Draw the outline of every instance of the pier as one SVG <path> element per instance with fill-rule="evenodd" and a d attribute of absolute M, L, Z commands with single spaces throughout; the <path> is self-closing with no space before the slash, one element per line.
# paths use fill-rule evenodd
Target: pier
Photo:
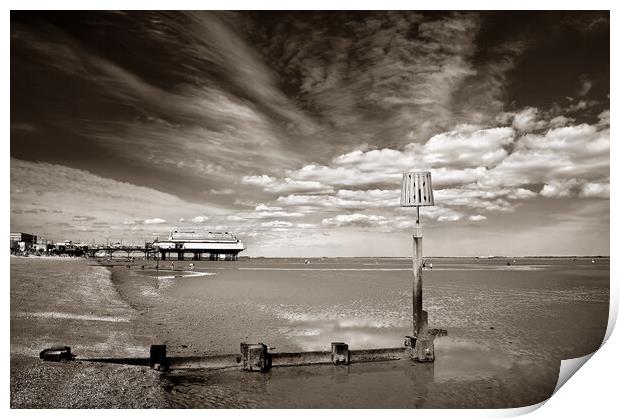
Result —
<path fill-rule="evenodd" d="M 24 233 L 11 233 L 11 253 L 19 255 L 40 254 L 77 257 L 102 258 L 111 258 L 119 254 L 127 258 L 138 255 L 146 260 L 188 260 L 235 261 L 239 259 L 239 253 L 246 249 L 245 244 L 230 232 L 208 232 L 173 229 L 166 240 L 157 240 L 138 245 L 123 245 L 122 243 L 90 244 L 74 242 L 69 240 L 63 242 L 53 243 L 46 241 L 37 245 L 37 236 Z"/>

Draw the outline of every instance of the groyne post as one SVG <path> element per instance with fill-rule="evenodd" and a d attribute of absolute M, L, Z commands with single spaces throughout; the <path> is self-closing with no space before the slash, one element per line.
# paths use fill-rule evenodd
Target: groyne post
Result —
<path fill-rule="evenodd" d="M 348 344 L 341 342 L 331 342 L 331 359 L 333 364 L 338 365 L 348 365 L 350 362 L 350 357 Z"/>
<path fill-rule="evenodd" d="M 149 364 L 150 368 L 162 371 L 168 371 L 168 365 L 167 350 L 166 345 L 150 345 L 150 351 Z"/>
<path fill-rule="evenodd" d="M 422 229 L 419 224 L 419 218 L 417 219 L 413 237 L 413 288 L 412 299 L 413 321 L 413 336 L 418 336 L 422 328 L 422 277 L 423 261 L 422 250 L 423 238 Z"/>
<path fill-rule="evenodd" d="M 267 345 L 262 343 L 254 344 L 250 344 L 243 342 L 240 344 L 241 358 L 241 369 L 244 371 L 259 371 L 263 372 L 269 370 L 271 366 L 271 360 Z"/>
<path fill-rule="evenodd" d="M 423 299 L 422 295 L 423 289 L 422 281 L 423 267 L 423 235 L 420 223 L 420 206 L 434 206 L 434 200 L 430 172 L 403 173 L 401 188 L 400 207 L 416 207 L 416 220 L 413 235 L 413 252 L 412 259 L 413 281 L 412 304 L 413 332 L 411 336 L 407 336 L 404 343 L 411 348 L 411 358 L 420 362 L 434 361 L 434 337 L 428 333 L 428 317 L 427 312 L 423 311 Z"/>

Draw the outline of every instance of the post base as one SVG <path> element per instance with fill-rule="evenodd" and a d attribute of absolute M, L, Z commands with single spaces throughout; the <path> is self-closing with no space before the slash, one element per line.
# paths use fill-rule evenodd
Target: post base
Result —
<path fill-rule="evenodd" d="M 411 352 L 411 357 L 414 361 L 419 362 L 434 362 L 435 358 L 434 351 L 434 338 L 431 336 L 426 336 L 422 337 L 418 337 L 415 343 L 415 347 L 412 347 Z"/>

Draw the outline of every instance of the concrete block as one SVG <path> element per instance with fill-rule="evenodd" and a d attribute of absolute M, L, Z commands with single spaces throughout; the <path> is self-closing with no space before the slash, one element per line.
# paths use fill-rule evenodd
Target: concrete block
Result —
<path fill-rule="evenodd" d="M 241 369 L 244 371 L 268 371 L 271 367 L 271 359 L 267 345 L 260 343 L 254 344 L 242 343 L 240 344 L 241 356 Z"/>
<path fill-rule="evenodd" d="M 348 365 L 350 362 L 350 358 L 349 349 L 347 344 L 342 342 L 331 342 L 331 359 L 333 364 L 338 365 Z"/>

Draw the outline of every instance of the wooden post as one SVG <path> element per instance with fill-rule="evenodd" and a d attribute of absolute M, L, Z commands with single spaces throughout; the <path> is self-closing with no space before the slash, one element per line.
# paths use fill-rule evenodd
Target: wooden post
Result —
<path fill-rule="evenodd" d="M 331 360 L 333 364 L 338 365 L 349 365 L 350 361 L 349 349 L 347 344 L 342 342 L 331 342 Z"/>
<path fill-rule="evenodd" d="M 162 371 L 168 371 L 168 365 L 166 353 L 166 345 L 151 345 L 150 350 L 149 364 L 150 368 L 155 369 Z"/>
<path fill-rule="evenodd" d="M 413 312 L 413 336 L 417 338 L 422 328 L 422 267 L 423 263 L 422 248 L 422 229 L 417 222 L 413 237 L 413 302 L 412 306 Z"/>
<path fill-rule="evenodd" d="M 240 354 L 241 368 L 244 371 L 259 371 L 263 372 L 269 370 L 271 367 L 271 359 L 267 345 L 262 343 L 254 344 L 250 344 L 243 342 L 240 345 L 241 356 Z"/>

